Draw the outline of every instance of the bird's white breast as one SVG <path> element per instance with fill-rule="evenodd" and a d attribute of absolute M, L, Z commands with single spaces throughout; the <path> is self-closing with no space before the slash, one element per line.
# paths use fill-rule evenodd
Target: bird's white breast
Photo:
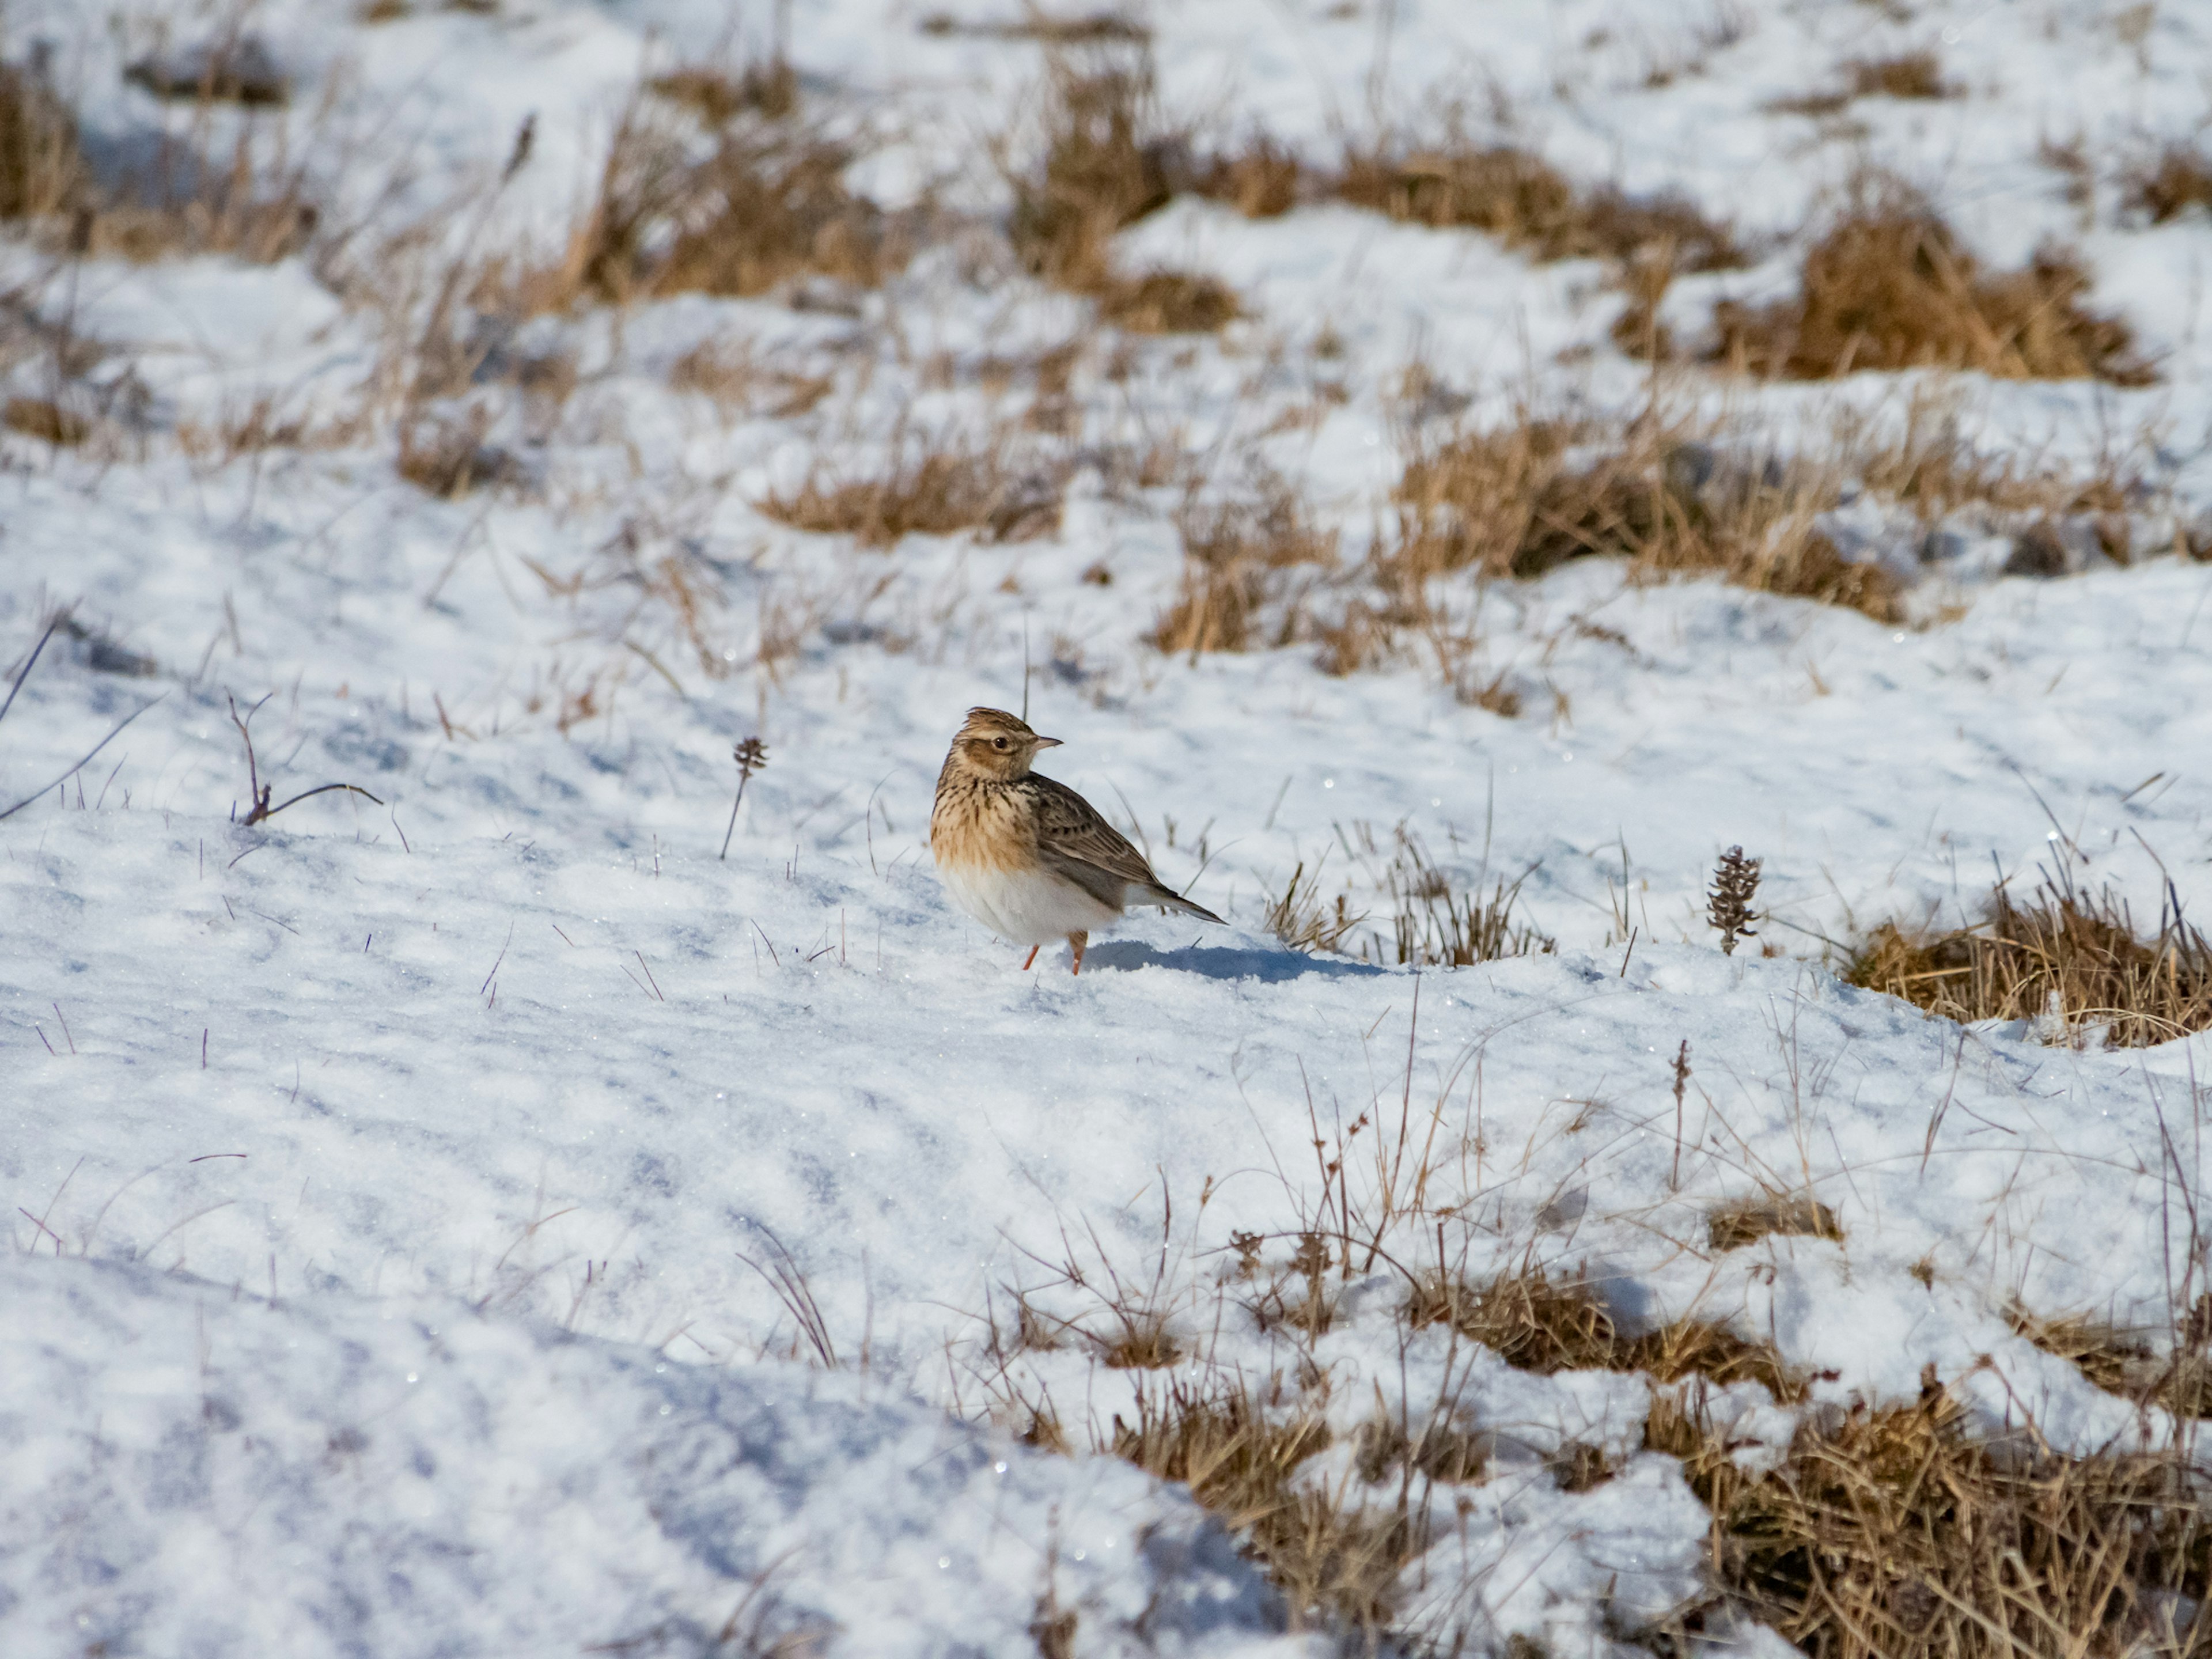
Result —
<path fill-rule="evenodd" d="M 1046 943 L 1070 933 L 1101 929 L 1121 916 L 1120 908 L 1106 906 L 1074 884 L 1039 868 L 1006 869 L 977 864 L 946 863 L 939 866 L 940 877 L 956 903 L 1000 937 L 1023 945 Z"/>

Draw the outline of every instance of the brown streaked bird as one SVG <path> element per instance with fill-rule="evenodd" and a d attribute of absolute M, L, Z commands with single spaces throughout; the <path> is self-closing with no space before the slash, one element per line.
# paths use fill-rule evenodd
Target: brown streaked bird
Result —
<path fill-rule="evenodd" d="M 1090 933 L 1119 919 L 1128 905 L 1152 905 L 1220 923 L 1223 919 L 1163 885 L 1141 853 L 1073 789 L 1030 770 L 1036 753 L 1060 741 L 1038 735 L 1023 720 L 1001 710 L 975 707 L 953 740 L 938 782 L 929 841 L 941 878 L 958 906 L 1000 937 L 1031 947 L 1023 966 L 1029 969 L 1042 943 L 1064 936 L 1072 946 L 1073 971 L 1079 973 Z"/>

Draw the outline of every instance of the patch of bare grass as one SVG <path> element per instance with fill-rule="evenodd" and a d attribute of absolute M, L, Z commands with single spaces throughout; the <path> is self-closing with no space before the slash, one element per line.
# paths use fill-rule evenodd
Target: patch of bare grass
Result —
<path fill-rule="evenodd" d="M 1807 1194 L 1769 1193 L 1720 1206 L 1708 1218 L 1709 1242 L 1716 1252 L 1743 1249 L 1772 1235 L 1816 1237 L 1841 1243 L 1844 1232 L 1832 1208 Z"/>
<path fill-rule="evenodd" d="M 1430 148 L 1352 149 L 1332 187 L 1340 199 L 1409 222 L 1480 230 L 1542 262 L 1583 257 L 1625 260 L 1661 252 L 1680 270 L 1709 270 L 1740 265 L 1745 259 L 1729 228 L 1708 219 L 1685 198 L 1668 196 L 1634 197 L 1610 185 L 1582 190 L 1534 153 L 1509 145 L 1482 146 L 1455 137 Z"/>
<path fill-rule="evenodd" d="M 1714 308 L 1717 337 L 1706 360 L 1763 377 L 1803 380 L 1839 378 L 1857 370 L 1969 369 L 2003 379 L 2096 379 L 2123 386 L 2145 386 L 2157 378 L 2124 322 L 2084 308 L 2091 278 L 2076 252 L 2049 245 L 2019 270 L 1987 272 L 1927 204 L 1894 189 L 1866 194 L 1804 256 L 1797 296 L 1759 307 L 1724 301 Z"/>
<path fill-rule="evenodd" d="M 1620 556 L 1651 577 L 1710 572 L 1742 586 L 1849 606 L 1887 623 L 1899 615 L 1895 583 L 1877 566 L 1847 562 L 1814 520 L 1833 500 L 1834 482 L 1803 468 L 1741 463 L 1681 427 L 1646 421 L 1619 434 L 1527 413 L 1504 426 L 1416 442 L 1394 494 L 1398 521 L 1370 559 L 1376 582 L 1404 606 L 1418 611 L 1427 581 L 1460 569 L 1529 578 L 1581 556 Z"/>
<path fill-rule="evenodd" d="M 2212 161 L 2197 144 L 2175 143 L 2130 166 L 2121 176 L 2123 206 L 2157 224 L 2168 222 L 2191 210 L 2212 210 Z"/>
<path fill-rule="evenodd" d="M 2127 1329 L 2087 1315 L 2039 1317 L 2018 1306 L 2009 1310 L 2007 1318 L 2015 1332 L 2042 1350 L 2072 1363 L 2097 1387 L 2134 1401 L 2160 1406 L 2180 1419 L 2201 1419 L 2212 1416 L 2212 1296 L 2204 1296 L 2168 1333 L 2164 1353 L 2153 1346 L 2148 1331 Z"/>
<path fill-rule="evenodd" d="M 2203 1484 L 2184 1453 L 2059 1456 L 2037 1441 L 1993 1448 L 1967 1437 L 1960 1408 L 1929 1371 L 1916 1404 L 1808 1415 L 1777 1469 L 1746 1468 L 1695 1388 L 1657 1396 L 1646 1426 L 1645 1446 L 1681 1458 L 1686 1479 L 1713 1515 L 1710 1569 L 1724 1600 L 1820 1659 L 1889 1659 L 1909 1653 L 1992 1659 L 2103 1654 L 2176 1655 L 2199 1652 L 2212 1629 L 2204 1605 L 2212 1534 Z"/>
<path fill-rule="evenodd" d="M 281 107 L 290 100 L 289 82 L 261 36 L 233 25 L 210 40 L 191 46 L 159 49 L 126 67 L 124 78 L 163 100 L 198 104 L 228 103 L 252 108 Z"/>
<path fill-rule="evenodd" d="M 1002 444 L 969 447 L 898 443 L 889 469 L 872 477 L 852 477 L 825 471 L 810 477 L 793 490 L 770 494 L 755 504 L 764 514 L 803 531 L 850 535 L 863 547 L 888 548 L 908 534 L 949 535 L 975 529 L 989 541 L 1018 541 L 1055 533 L 1060 524 L 1061 479 L 1050 470 L 1020 470 Z"/>
<path fill-rule="evenodd" d="M 8 398 L 0 410 L 0 426 L 58 447 L 71 447 L 82 443 L 92 433 L 92 422 L 84 416 L 52 399 L 17 396 Z"/>
<path fill-rule="evenodd" d="M 2083 893 L 2063 877 L 2043 881 L 2026 901 L 2016 901 L 2004 884 L 1992 891 L 1985 920 L 1976 927 L 1936 932 L 1883 922 L 1872 932 L 1845 969 L 1849 982 L 1909 1000 L 1932 1014 L 1964 1023 L 1987 1018 L 2033 1022 L 2052 1041 L 2080 1046 L 2095 1039 L 2116 1047 L 2150 1046 L 2212 1027 L 2212 942 L 2184 919 L 2170 896 L 2162 901 L 2156 930 L 2147 938 L 2138 932 L 2127 903 L 2114 895 Z"/>
<path fill-rule="evenodd" d="M 1334 565 L 1337 538 L 1318 528 L 1286 479 L 1269 471 L 1255 474 L 1249 487 L 1218 500 L 1187 500 L 1176 516 L 1185 561 L 1176 597 L 1152 629 L 1152 643 L 1168 653 L 1235 651 L 1286 645 L 1299 636 L 1303 617 L 1300 591 Z"/>
<path fill-rule="evenodd" d="M 1851 60 L 1844 65 L 1853 98 L 1880 97 L 1907 100 L 1941 100 L 1959 95 L 1958 89 L 1945 81 L 1940 59 L 1933 52 L 1923 51 L 1887 57 Z"/>
<path fill-rule="evenodd" d="M 1392 937 L 1386 942 L 1375 933 L 1361 947 L 1360 957 L 1413 966 L 1462 967 L 1509 957 L 1553 953 L 1557 944 L 1519 914 L 1520 893 L 1529 871 L 1510 881 L 1501 875 L 1489 879 L 1486 891 L 1483 875 L 1465 889 L 1432 860 L 1424 842 L 1402 823 L 1394 830 L 1392 851 L 1380 883 L 1391 908 Z M 1368 839 L 1365 826 L 1358 827 L 1364 839 Z"/>
<path fill-rule="evenodd" d="M 1240 313 L 1235 293 L 1216 279 L 1194 273 L 1160 270 L 1130 276 L 1115 270 L 1109 250 L 1113 236 L 1166 204 L 1186 170 L 1187 136 L 1170 129 L 1158 102 L 1150 58 L 1141 50 L 1079 56 L 1058 51 L 1048 60 L 1043 107 L 1046 149 L 1040 167 L 1008 171 L 1015 200 L 1008 231 L 1017 253 L 1030 271 L 1053 285 L 1097 299 L 1103 320 L 1138 333 L 1216 331 Z"/>
<path fill-rule="evenodd" d="M 848 146 L 796 117 L 769 112 L 783 103 L 778 81 L 747 89 L 757 70 L 737 75 L 697 70 L 665 75 L 627 109 L 615 130 L 592 199 L 559 258 L 545 265 L 495 261 L 477 284 L 478 302 L 516 315 L 561 310 L 584 300 L 617 304 L 690 291 L 735 298 L 758 296 L 802 278 L 817 277 L 858 289 L 872 288 L 903 265 L 908 249 L 902 231 L 875 205 L 846 188 L 844 173 L 855 157 Z M 726 108 L 709 147 L 702 150 L 696 133 L 672 125 L 665 108 L 673 102 L 701 120 Z"/>
<path fill-rule="evenodd" d="M 1427 1543 L 1417 1520 L 1403 1503 L 1370 1504 L 1359 1491 L 1302 1488 L 1292 1480 L 1300 1465 L 1330 1445 L 1331 1433 L 1322 1419 L 1294 1409 L 1269 1412 L 1244 1389 L 1207 1391 L 1178 1379 L 1139 1394 L 1135 1423 L 1115 1417 L 1108 1449 L 1159 1477 L 1188 1483 L 1194 1497 L 1237 1534 L 1289 1600 L 1297 1628 L 1317 1623 L 1376 1636 L 1388 1626 L 1400 1571 Z"/>
<path fill-rule="evenodd" d="M 1759 1381 L 1784 1404 L 1803 1399 L 1807 1382 L 1771 1346 L 1747 1341 L 1717 1324 L 1685 1319 L 1636 1336 L 1624 1336 L 1596 1288 L 1581 1280 L 1554 1281 L 1540 1268 L 1473 1285 L 1433 1273 L 1415 1282 L 1404 1316 L 1414 1328 L 1443 1322 L 1494 1352 L 1513 1367 L 1542 1374 L 1577 1370 L 1648 1372 L 1662 1384 L 1696 1374 L 1723 1386 L 1740 1381 Z"/>
<path fill-rule="evenodd" d="M 42 219 L 60 212 L 73 200 L 82 184 L 83 163 L 74 114 L 32 71 L 14 64 L 0 64 L 0 220 Z"/>

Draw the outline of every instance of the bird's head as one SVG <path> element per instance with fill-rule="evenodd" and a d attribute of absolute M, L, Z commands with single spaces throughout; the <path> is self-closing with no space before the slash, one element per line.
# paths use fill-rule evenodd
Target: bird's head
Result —
<path fill-rule="evenodd" d="M 952 757 L 967 769 L 981 775 L 1001 781 L 1016 779 L 1026 775 L 1038 750 L 1060 745 L 1060 740 L 1038 735 L 1022 720 L 1003 711 L 981 707 L 969 709 L 965 722 L 952 742 Z"/>

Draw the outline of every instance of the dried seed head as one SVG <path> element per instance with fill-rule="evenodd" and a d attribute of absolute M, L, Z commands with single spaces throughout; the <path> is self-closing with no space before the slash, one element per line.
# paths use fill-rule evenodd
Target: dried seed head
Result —
<path fill-rule="evenodd" d="M 1751 906 L 1759 881 L 1761 860 L 1745 858 L 1741 847 L 1734 845 L 1723 854 L 1717 863 L 1710 895 L 1708 919 L 1711 926 L 1721 933 L 1723 953 L 1731 955 L 1739 939 L 1756 936 L 1750 924 L 1755 916 Z"/>

